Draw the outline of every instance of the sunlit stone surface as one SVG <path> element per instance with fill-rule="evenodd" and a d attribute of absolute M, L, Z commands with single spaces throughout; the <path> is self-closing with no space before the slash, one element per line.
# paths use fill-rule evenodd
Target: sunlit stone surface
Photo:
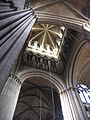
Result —
<path fill-rule="evenodd" d="M 62 45 L 64 40 L 65 31 L 65 27 L 61 26 L 46 24 L 37 24 L 32 28 L 32 32 L 29 40 L 28 45 L 26 49 L 26 51 L 31 51 L 35 53 L 35 54 L 39 54 L 38 53 L 42 56 L 48 56 L 49 58 L 53 58 L 57 59 L 59 54 L 61 50 Z"/>

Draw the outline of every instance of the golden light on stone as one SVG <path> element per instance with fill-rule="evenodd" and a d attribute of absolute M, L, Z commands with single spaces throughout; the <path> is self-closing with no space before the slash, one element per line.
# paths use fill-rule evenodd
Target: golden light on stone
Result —
<path fill-rule="evenodd" d="M 42 56 L 46 56 L 50 58 L 54 58 L 57 59 L 63 43 L 64 37 L 63 39 L 65 31 L 65 27 L 63 26 L 54 25 L 46 24 L 35 24 L 33 28 L 32 29 L 32 33 L 28 43 L 28 48 L 27 46 L 26 51 L 31 51 L 35 54 L 40 54 Z"/>

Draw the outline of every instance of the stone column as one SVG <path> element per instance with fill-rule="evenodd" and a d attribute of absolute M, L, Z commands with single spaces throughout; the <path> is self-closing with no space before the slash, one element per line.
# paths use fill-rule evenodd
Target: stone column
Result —
<path fill-rule="evenodd" d="M 71 87 L 67 89 L 66 89 L 60 93 L 60 96 L 62 108 L 64 119 L 65 120 L 88 120 L 88 118 L 86 112 L 82 103 L 80 99 L 79 94 L 77 94 L 77 89 Z"/>
<path fill-rule="evenodd" d="M 8 12 L 0 14 L 0 21 L 1 19 L 0 24 L 0 94 L 2 90 L 12 69 L 12 68 L 20 53 L 29 34 L 31 30 L 31 29 L 34 24 L 36 20 L 36 15 L 35 17 L 34 13 L 32 9 L 29 9 L 25 10 L 11 12 Z"/>
<path fill-rule="evenodd" d="M 7 81 L 4 87 L 0 97 L 0 120 L 12 120 L 13 118 L 14 113 L 16 106 L 20 90 L 22 83 L 18 77 L 14 75 L 10 75 L 10 76 Z"/>

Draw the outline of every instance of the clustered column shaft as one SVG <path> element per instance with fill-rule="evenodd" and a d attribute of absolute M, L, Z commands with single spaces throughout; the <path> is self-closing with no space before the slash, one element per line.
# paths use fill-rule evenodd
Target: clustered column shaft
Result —
<path fill-rule="evenodd" d="M 10 76 L 7 81 L 4 87 L 0 97 L 0 120 L 12 120 L 14 113 L 18 98 L 20 91 L 20 90 L 22 83 L 18 77 L 14 75 L 10 75 Z"/>
<path fill-rule="evenodd" d="M 60 95 L 62 107 L 64 118 L 64 120 L 88 120 L 88 118 L 83 105 L 81 101 L 78 93 L 76 88 L 71 87 L 67 89 L 60 93 Z"/>
<path fill-rule="evenodd" d="M 22 49 L 27 37 L 30 32 L 32 27 L 34 24 L 36 20 L 36 18 L 32 9 L 28 9 L 28 10 L 15 11 L 2 13 L 0 15 L 0 21 L 1 19 L 0 24 L 0 94 L 2 90 L 9 75 L 15 62 L 19 55 Z"/>

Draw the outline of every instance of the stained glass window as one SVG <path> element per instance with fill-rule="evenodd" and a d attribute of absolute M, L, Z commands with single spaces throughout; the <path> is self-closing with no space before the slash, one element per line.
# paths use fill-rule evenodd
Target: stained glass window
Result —
<path fill-rule="evenodd" d="M 86 86 L 82 84 L 80 84 L 79 86 L 78 84 L 78 89 L 80 97 L 83 103 L 90 104 L 90 89 Z"/>

